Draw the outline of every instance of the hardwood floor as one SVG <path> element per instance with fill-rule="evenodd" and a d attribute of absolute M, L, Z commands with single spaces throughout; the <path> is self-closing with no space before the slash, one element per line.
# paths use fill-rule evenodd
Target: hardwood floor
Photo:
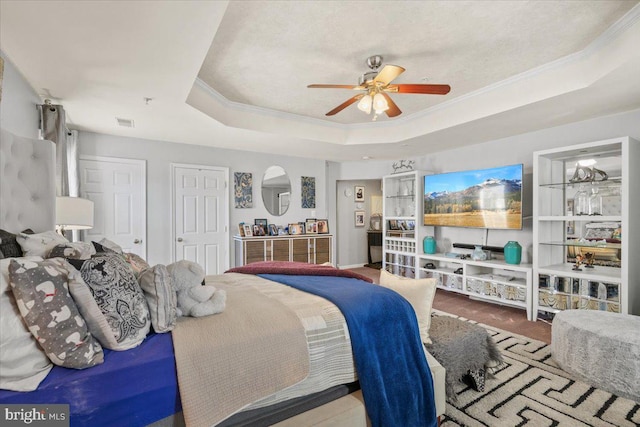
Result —
<path fill-rule="evenodd" d="M 467 296 L 438 289 L 434 299 L 433 308 L 499 328 L 550 344 L 551 340 L 551 325 L 545 321 L 531 322 L 527 320 L 525 310 L 471 299 Z M 355 272 L 371 278 L 375 283 L 379 283 L 379 270 L 366 267 L 350 269 Z"/>

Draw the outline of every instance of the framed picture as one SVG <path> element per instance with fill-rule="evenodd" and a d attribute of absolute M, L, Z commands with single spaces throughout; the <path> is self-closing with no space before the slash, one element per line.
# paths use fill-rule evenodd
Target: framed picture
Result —
<path fill-rule="evenodd" d="M 239 234 L 241 237 L 245 237 L 244 227 L 244 223 L 242 222 L 238 224 L 238 228 Z"/>
<path fill-rule="evenodd" d="M 317 222 L 317 233 L 320 234 L 328 234 L 329 232 L 328 220 L 326 219 L 319 219 Z"/>
<path fill-rule="evenodd" d="M 244 224 L 243 227 L 244 231 L 244 235 L 245 237 L 249 237 L 253 236 L 253 229 L 252 225 L 248 224 Z"/>
<path fill-rule="evenodd" d="M 403 220 L 398 220 L 397 223 L 398 229 L 401 230 L 406 230 L 408 229 L 405 221 Z"/>
<path fill-rule="evenodd" d="M 297 235 L 302 234 L 302 231 L 299 223 L 290 223 L 289 226 L 289 234 L 292 235 Z"/>
<path fill-rule="evenodd" d="M 253 236 L 260 236 L 260 226 L 255 224 L 254 224 L 252 228 L 254 229 L 252 230 Z"/>
<path fill-rule="evenodd" d="M 307 221 L 306 224 L 306 233 L 311 234 L 318 234 L 317 221 L 313 220 L 315 221 Z"/>
<path fill-rule="evenodd" d="M 298 222 L 298 224 L 300 227 L 300 234 L 306 234 L 306 223 L 304 222 Z"/>
<path fill-rule="evenodd" d="M 269 227 L 269 235 L 272 236 L 276 236 L 279 234 L 278 229 L 278 227 L 274 224 L 270 224 Z"/>
<path fill-rule="evenodd" d="M 389 220 L 389 229 L 392 230 L 398 230 L 398 221 L 396 220 Z"/>
<path fill-rule="evenodd" d="M 364 227 L 365 223 L 365 219 L 364 221 L 365 215 L 365 211 L 361 211 L 357 210 L 356 212 L 355 210 L 355 226 L 358 227 Z"/>
<path fill-rule="evenodd" d="M 279 226 L 277 227 L 278 233 L 276 234 L 281 235 L 287 235 L 287 231 L 286 231 L 284 226 Z"/>
<path fill-rule="evenodd" d="M 261 226 L 265 229 L 267 229 L 267 225 L 268 223 L 267 219 L 254 219 L 254 224 L 257 225 Z"/>
<path fill-rule="evenodd" d="M 355 186 L 354 189 L 354 198 L 355 202 L 364 202 L 365 200 L 365 194 L 364 196 L 365 187 L 363 186 Z"/>

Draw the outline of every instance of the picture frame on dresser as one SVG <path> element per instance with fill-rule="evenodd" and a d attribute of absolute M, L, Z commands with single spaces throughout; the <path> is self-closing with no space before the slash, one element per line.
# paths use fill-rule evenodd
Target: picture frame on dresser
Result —
<path fill-rule="evenodd" d="M 253 235 L 253 226 L 249 224 L 244 224 L 243 226 L 244 232 L 244 236 L 247 237 L 252 237 Z"/>
<path fill-rule="evenodd" d="M 327 234 L 329 233 L 329 229 L 328 220 L 326 219 L 319 219 L 317 222 L 317 230 L 318 234 Z"/>

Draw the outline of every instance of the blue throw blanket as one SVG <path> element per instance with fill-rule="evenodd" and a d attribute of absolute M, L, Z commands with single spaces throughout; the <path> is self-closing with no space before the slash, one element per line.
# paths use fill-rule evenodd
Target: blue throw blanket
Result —
<path fill-rule="evenodd" d="M 335 304 L 344 315 L 349 331 L 356 368 L 365 402 L 366 410 L 373 427 L 386 427 L 437 426 L 432 376 L 426 360 L 415 314 L 410 304 L 394 291 L 356 279 L 339 277 L 303 276 L 260 274 L 258 276 L 323 297 Z"/>

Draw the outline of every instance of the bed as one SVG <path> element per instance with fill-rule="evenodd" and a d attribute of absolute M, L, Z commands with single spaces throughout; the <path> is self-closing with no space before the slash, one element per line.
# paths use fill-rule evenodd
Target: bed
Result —
<path fill-rule="evenodd" d="M 223 315 L 182 319 L 171 334 L 150 333 L 141 345 L 126 351 L 104 351 L 104 362 L 85 371 L 54 367 L 34 392 L 0 391 L 0 404 L 42 404 L 65 403 L 71 406 L 71 425 L 182 425 L 186 419 L 188 425 L 328 425 L 363 426 L 369 423 L 356 372 L 357 358 L 350 348 L 355 331 L 337 306 L 324 296 L 301 292 L 294 282 L 306 275 L 252 275 L 229 273 L 224 275 L 207 277 L 207 282 L 227 291 L 230 302 Z M 15 232 L 30 228 L 37 232 L 53 229 L 54 183 L 54 150 L 49 142 L 20 138 L 3 131 L 0 152 L 0 229 Z M 438 416 L 444 413 L 444 370 L 427 352 L 428 366 L 433 379 L 434 395 L 429 397 Z M 259 352 L 241 350 L 245 344 L 238 338 L 237 330 L 243 328 L 255 334 L 247 342 L 262 342 Z M 334 283 L 338 288 L 354 278 L 317 277 L 303 281 L 321 284 Z M 223 318 L 228 318 L 229 337 L 216 334 Z M 268 358 L 281 360 L 279 366 L 265 364 Z M 279 330 L 285 324 L 290 330 Z M 224 401 L 231 395 L 233 402 Z M 242 299 L 242 304 L 230 303 Z"/>

